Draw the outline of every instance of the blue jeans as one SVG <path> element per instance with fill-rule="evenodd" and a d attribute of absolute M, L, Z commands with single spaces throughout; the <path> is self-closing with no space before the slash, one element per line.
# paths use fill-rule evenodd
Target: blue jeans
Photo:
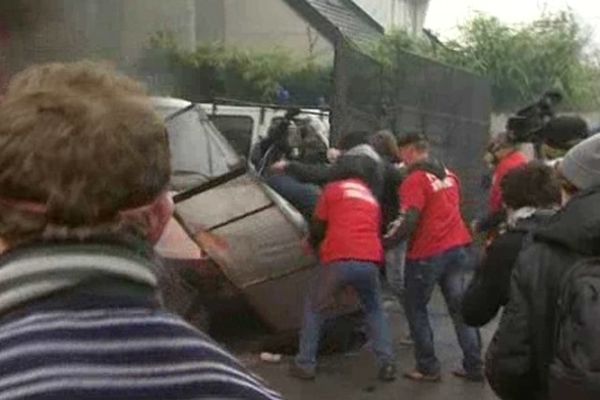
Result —
<path fill-rule="evenodd" d="M 301 182 L 295 178 L 289 175 L 274 175 L 267 178 L 266 179 L 267 184 L 271 187 L 290 203 L 309 221 L 310 221 L 314 212 L 321 191 L 319 187 L 313 184 Z"/>
<path fill-rule="evenodd" d="M 464 356 L 463 363 L 464 370 L 470 374 L 481 374 L 482 365 L 481 356 L 481 338 L 478 330 L 467 326 L 462 320 L 461 311 L 461 301 L 466 288 L 466 273 L 469 266 L 469 253 L 466 247 L 460 247 L 446 252 L 438 256 L 429 259 L 417 261 L 408 261 L 406 267 L 406 303 L 411 334 L 415 344 L 415 354 L 418 371 L 425 374 L 438 374 L 440 370 L 440 364 L 435 354 L 433 333 L 430 323 L 427 307 L 436 284 L 440 285 L 450 315 Z"/>
<path fill-rule="evenodd" d="M 322 305 L 342 288 L 349 286 L 356 290 L 365 313 L 369 337 L 373 344 L 374 351 L 380 366 L 393 361 L 393 349 L 390 328 L 383 311 L 380 293 L 379 269 L 375 264 L 367 262 L 351 261 L 343 261 L 330 264 L 319 268 L 316 278 L 305 301 L 303 326 L 300 335 L 299 352 L 295 360 L 297 365 L 305 370 L 314 371 L 317 364 L 317 354 L 321 328 L 325 318 Z"/>
<path fill-rule="evenodd" d="M 407 248 L 407 242 L 403 241 L 398 245 L 386 251 L 386 280 L 393 293 L 397 298 L 406 316 L 405 291 L 405 284 L 404 280 Z"/>

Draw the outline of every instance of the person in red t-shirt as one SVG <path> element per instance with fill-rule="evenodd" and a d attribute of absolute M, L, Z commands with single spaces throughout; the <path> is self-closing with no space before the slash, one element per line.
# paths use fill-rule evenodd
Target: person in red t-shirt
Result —
<path fill-rule="evenodd" d="M 528 157 L 519 150 L 514 142 L 510 140 L 509 133 L 498 133 L 489 143 L 486 157 L 495 168 L 492 179 L 492 186 L 489 201 L 489 214 L 481 221 L 476 221 L 475 226 L 476 230 L 482 232 L 489 232 L 494 230 L 504 219 L 504 205 L 502 197 L 501 185 L 502 181 L 507 174 L 515 169 L 526 165 L 529 161 Z"/>
<path fill-rule="evenodd" d="M 409 170 L 409 175 L 402 183 L 399 190 L 401 216 L 390 227 L 384 238 L 390 243 L 409 238 L 409 245 L 405 275 L 407 318 L 415 345 L 416 369 L 405 374 L 407 378 L 420 381 L 437 381 L 441 378 L 439 361 L 435 355 L 432 330 L 430 325 L 427 307 L 436 283 L 440 286 L 453 321 L 464 356 L 463 368 L 454 374 L 470 380 L 483 381 L 481 354 L 481 342 L 478 330 L 464 324 L 461 317 L 461 299 L 466 287 L 465 274 L 469 264 L 469 249 L 472 239 L 468 229 L 463 220 L 460 209 L 461 194 L 459 178 L 439 162 L 429 157 L 429 144 L 425 136 L 415 134 L 399 139 L 400 153 Z"/>
<path fill-rule="evenodd" d="M 319 252 L 321 265 L 305 304 L 303 325 L 300 336 L 299 352 L 290 368 L 290 375 L 303 379 L 315 379 L 316 359 L 321 326 L 324 320 L 323 306 L 332 294 L 345 287 L 349 286 L 355 289 L 363 306 L 373 346 L 379 365 L 379 378 L 384 381 L 392 381 L 395 377 L 395 367 L 393 361 L 393 349 L 389 325 L 384 314 L 381 301 L 379 276 L 384 257 L 381 235 L 381 209 L 368 182 L 373 182 L 372 175 L 379 169 L 379 161 L 370 155 L 377 157 L 371 148 L 364 155 L 343 155 L 332 168 L 332 181 L 325 187 L 317 205 L 311 229 L 311 237 L 313 244 L 321 247 Z"/>

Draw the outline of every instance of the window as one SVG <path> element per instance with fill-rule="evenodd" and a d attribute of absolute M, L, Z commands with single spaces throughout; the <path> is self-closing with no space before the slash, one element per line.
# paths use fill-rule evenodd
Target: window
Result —
<path fill-rule="evenodd" d="M 196 106 L 166 122 L 172 156 L 172 184 L 174 189 L 179 191 L 188 189 L 225 174 L 240 165 L 240 159 L 226 141 L 219 133 L 203 111 Z"/>
<path fill-rule="evenodd" d="M 253 126 L 254 120 L 247 116 L 217 115 L 210 115 L 210 119 L 221 133 L 228 140 L 230 144 L 239 155 L 244 157 L 248 157 L 252 141 Z"/>

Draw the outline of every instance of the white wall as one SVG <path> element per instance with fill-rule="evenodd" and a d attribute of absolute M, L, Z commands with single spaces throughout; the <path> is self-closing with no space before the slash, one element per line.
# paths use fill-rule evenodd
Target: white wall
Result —
<path fill-rule="evenodd" d="M 311 56 L 316 59 L 331 62 L 333 58 L 333 46 L 308 23 L 282 0 L 260 0 L 260 8 L 257 1 L 223 0 L 225 5 L 225 29 L 224 40 L 226 45 L 232 45 L 244 48 L 251 48 L 263 50 L 273 49 L 277 47 L 289 50 L 293 54 L 300 57 L 307 57 Z"/>
<path fill-rule="evenodd" d="M 395 29 L 405 29 L 416 34 L 422 30 L 429 1 L 430 0 L 353 0 L 359 6 L 388 31 Z"/>
<path fill-rule="evenodd" d="M 121 52 L 122 62 L 129 63 L 136 60 L 147 43 L 150 36 L 158 31 L 169 31 L 174 34 L 178 44 L 182 48 L 190 50 L 196 48 L 195 11 L 195 0 L 127 0 L 122 2 L 122 15 Z"/>

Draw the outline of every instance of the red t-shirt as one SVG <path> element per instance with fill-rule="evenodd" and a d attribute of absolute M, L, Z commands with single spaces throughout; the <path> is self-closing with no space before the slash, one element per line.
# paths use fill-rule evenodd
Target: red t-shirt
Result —
<path fill-rule="evenodd" d="M 439 255 L 453 248 L 470 244 L 472 240 L 470 233 L 465 224 L 461 214 L 460 182 L 457 176 L 447 170 L 447 176 L 443 181 L 433 174 L 423 171 L 415 171 L 408 176 L 400 187 L 401 211 L 405 212 L 411 209 L 416 209 L 421 213 L 418 226 L 411 239 L 407 256 L 408 260 L 423 260 Z"/>
<path fill-rule="evenodd" d="M 502 211 L 503 207 L 503 202 L 501 190 L 501 184 L 504 177 L 512 170 L 528 163 L 527 157 L 522 153 L 518 151 L 515 151 L 501 160 L 496 169 L 493 176 L 493 182 L 490 197 L 490 213 L 496 213 Z"/>
<path fill-rule="evenodd" d="M 381 238 L 381 212 L 379 204 L 366 184 L 357 179 L 349 179 L 331 183 L 326 186 L 317 204 L 315 216 L 327 224 L 326 235 L 320 249 L 321 263 L 327 264 L 337 261 L 349 260 L 366 261 L 381 264 L 384 256 Z"/>

